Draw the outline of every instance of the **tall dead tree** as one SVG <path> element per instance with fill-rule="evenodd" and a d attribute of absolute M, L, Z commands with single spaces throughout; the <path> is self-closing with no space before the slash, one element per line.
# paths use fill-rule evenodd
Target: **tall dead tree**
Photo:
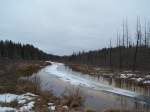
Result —
<path fill-rule="evenodd" d="M 117 43 L 116 47 L 119 47 L 119 33 L 117 31 L 117 41 L 116 39 Z"/>
<path fill-rule="evenodd" d="M 140 19 L 138 21 L 138 28 L 139 40 L 139 45 L 141 48 L 142 44 L 142 39 L 143 41 L 142 36 L 141 26 Z"/>
<path fill-rule="evenodd" d="M 110 50 L 109 54 L 110 52 L 109 57 L 110 63 L 109 61 L 111 70 L 112 68 L 112 42 L 110 38 L 110 47 L 109 45 L 110 49 Z"/>
<path fill-rule="evenodd" d="M 118 35 L 119 47 L 119 68 L 121 71 L 122 67 L 122 49 L 121 42 L 120 35 Z"/>
<path fill-rule="evenodd" d="M 122 44 L 124 48 L 125 45 L 125 24 L 123 19 L 123 27 L 122 40 Z"/>
<path fill-rule="evenodd" d="M 148 22 L 148 26 L 147 39 L 147 46 L 150 47 L 150 22 Z"/>
<path fill-rule="evenodd" d="M 147 47 L 147 25 L 145 20 L 145 29 L 144 38 L 145 36 L 144 42 L 144 46 Z"/>
<path fill-rule="evenodd" d="M 128 49 L 129 45 L 129 35 L 128 26 L 128 22 L 126 17 L 126 46 Z"/>
<path fill-rule="evenodd" d="M 139 45 L 139 42 L 141 42 L 140 38 L 141 40 L 141 24 L 139 19 L 138 17 L 137 22 L 136 35 L 136 43 L 134 57 L 133 68 L 133 72 L 136 68 L 137 64 L 137 57 Z"/>

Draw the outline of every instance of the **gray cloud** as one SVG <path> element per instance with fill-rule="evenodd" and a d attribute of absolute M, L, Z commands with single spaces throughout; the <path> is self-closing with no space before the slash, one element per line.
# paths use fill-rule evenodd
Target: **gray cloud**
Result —
<path fill-rule="evenodd" d="M 149 6 L 150 2 L 149 0 L 90 0 L 0 0 L 0 39 L 7 39 L 12 40 L 17 42 L 30 43 L 36 46 L 49 53 L 60 54 L 58 55 L 70 54 L 74 51 L 99 49 L 108 45 L 108 40 L 115 37 L 117 30 L 121 31 L 121 25 L 124 17 L 128 16 L 129 25 L 131 30 L 130 35 L 134 35 L 133 31 L 134 31 L 137 16 L 140 16 L 143 22 L 145 18 L 150 20 L 150 15 L 148 11 L 150 10 Z"/>

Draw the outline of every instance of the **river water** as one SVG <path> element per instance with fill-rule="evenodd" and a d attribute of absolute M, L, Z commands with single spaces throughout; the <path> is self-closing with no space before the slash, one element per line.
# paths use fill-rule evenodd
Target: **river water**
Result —
<path fill-rule="evenodd" d="M 98 112 L 100 112 L 107 109 L 111 109 L 111 108 L 128 110 L 140 112 L 150 112 L 150 88 L 143 88 L 135 86 L 131 83 L 124 81 L 119 81 L 115 79 L 109 79 L 101 77 L 95 78 L 97 77 L 92 77 L 88 75 L 73 71 L 61 63 L 57 63 L 53 62 L 52 65 L 46 67 L 40 71 L 36 74 L 36 77 L 40 78 L 41 86 L 43 90 L 52 90 L 55 95 L 59 96 L 63 94 L 67 89 L 79 88 L 80 91 L 82 95 L 85 99 L 84 106 L 88 108 L 96 110 Z"/>

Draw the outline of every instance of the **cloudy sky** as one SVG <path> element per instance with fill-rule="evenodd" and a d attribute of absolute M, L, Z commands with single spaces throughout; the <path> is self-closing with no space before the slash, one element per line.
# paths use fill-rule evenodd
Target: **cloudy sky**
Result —
<path fill-rule="evenodd" d="M 146 19 L 146 20 L 150 20 L 150 14 L 149 12 L 150 8 L 149 3 L 150 5 L 150 0 L 0 0 L 0 39 L 6 40 L 4 39 L 12 40 L 16 42 L 28 43 L 32 44 L 49 53 L 57 54 L 62 55 L 67 54 L 71 54 L 73 51 L 98 49 L 107 46 L 109 42 L 108 42 L 110 38 L 115 40 L 116 32 L 121 30 L 122 23 L 123 19 L 127 17 L 130 29 L 130 35 L 134 35 L 133 31 L 134 31 L 137 16 L 140 16 L 142 22 Z"/>

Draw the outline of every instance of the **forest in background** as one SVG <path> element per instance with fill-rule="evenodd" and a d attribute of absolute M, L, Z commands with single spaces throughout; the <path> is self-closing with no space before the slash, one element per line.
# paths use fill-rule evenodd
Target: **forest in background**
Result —
<path fill-rule="evenodd" d="M 86 52 L 73 53 L 71 56 L 65 56 L 63 57 L 63 61 L 67 62 L 71 62 L 81 64 L 95 65 L 97 66 L 108 67 L 112 69 L 115 69 L 124 70 L 124 69 L 136 71 L 134 70 L 150 70 L 150 23 L 146 24 L 146 21 L 143 29 L 139 17 L 137 20 L 136 31 L 136 35 L 133 37 L 132 38 L 129 34 L 128 22 L 127 21 L 123 22 L 122 33 L 119 34 L 118 31 L 116 38 L 112 40 L 117 40 L 115 41 L 116 45 L 112 45 L 112 41 L 111 39 L 109 45 L 109 47 L 98 50 Z"/>
<path fill-rule="evenodd" d="M 19 60 L 17 59 L 30 60 L 35 60 L 50 59 L 54 59 L 58 57 L 50 54 L 48 54 L 39 49 L 34 47 L 33 45 L 27 44 L 15 43 L 10 40 L 5 40 L 7 41 L 0 40 L 0 59 L 10 59 L 17 60 L 15 59 Z"/>

